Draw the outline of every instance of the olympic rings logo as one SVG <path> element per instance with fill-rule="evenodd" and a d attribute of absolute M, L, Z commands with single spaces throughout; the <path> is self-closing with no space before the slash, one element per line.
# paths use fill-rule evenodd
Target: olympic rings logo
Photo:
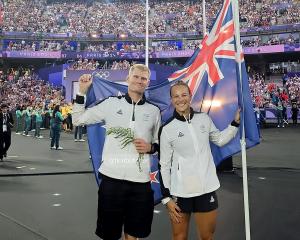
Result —
<path fill-rule="evenodd" d="M 96 72 L 95 75 L 96 76 L 100 78 L 105 79 L 107 80 L 110 75 L 110 72 L 108 71 L 98 71 L 100 72 Z"/>

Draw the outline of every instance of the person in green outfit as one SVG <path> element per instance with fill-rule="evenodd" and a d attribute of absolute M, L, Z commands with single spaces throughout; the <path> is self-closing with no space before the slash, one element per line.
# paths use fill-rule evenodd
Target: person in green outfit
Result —
<path fill-rule="evenodd" d="M 53 134 L 52 131 L 53 117 L 53 106 L 52 104 L 48 106 L 48 111 L 47 109 L 48 114 L 47 114 L 49 117 L 50 118 L 49 123 L 50 134 L 49 138 L 52 139 Z"/>
<path fill-rule="evenodd" d="M 40 133 L 41 125 L 43 120 L 42 116 L 43 112 L 41 107 L 38 105 L 36 105 L 34 113 L 35 115 L 35 120 L 36 122 L 35 127 L 36 125 L 35 132 L 35 137 L 40 139 L 44 137 L 40 135 Z"/>
<path fill-rule="evenodd" d="M 64 119 L 62 115 L 60 110 L 60 106 L 58 105 L 57 104 L 54 108 L 52 118 L 53 118 L 53 122 L 51 126 L 52 130 L 52 134 L 51 145 L 51 149 L 61 150 L 63 149 L 60 145 L 59 147 L 60 134 L 62 123 Z"/>
<path fill-rule="evenodd" d="M 22 116 L 23 115 L 21 106 L 17 105 L 16 112 L 16 122 L 17 122 L 16 126 L 17 124 L 16 129 L 16 134 L 19 135 L 21 134 Z"/>
<path fill-rule="evenodd" d="M 32 108 L 33 107 L 28 106 L 24 112 L 23 114 L 25 115 L 25 132 L 22 134 L 25 136 L 32 136 L 30 135 L 29 134 L 29 133 L 31 125 Z"/>

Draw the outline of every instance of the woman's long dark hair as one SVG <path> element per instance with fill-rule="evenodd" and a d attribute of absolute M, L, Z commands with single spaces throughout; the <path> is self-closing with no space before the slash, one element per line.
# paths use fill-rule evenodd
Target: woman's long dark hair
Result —
<path fill-rule="evenodd" d="M 56 112 L 59 112 L 60 105 L 56 105 L 54 108 L 52 117 L 55 118 Z"/>

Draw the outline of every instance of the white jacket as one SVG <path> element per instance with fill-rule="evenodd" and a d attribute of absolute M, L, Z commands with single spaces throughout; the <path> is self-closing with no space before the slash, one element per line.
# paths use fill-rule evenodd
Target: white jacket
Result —
<path fill-rule="evenodd" d="M 72 117 L 74 125 L 86 125 L 98 123 L 104 121 L 107 129 L 114 127 L 130 128 L 134 131 L 135 137 L 144 139 L 147 143 L 158 143 L 158 132 L 160 127 L 161 121 L 160 111 L 158 107 L 148 102 L 143 97 L 139 102 L 134 104 L 128 94 L 124 96 L 116 97 L 110 97 L 104 100 L 92 108 L 86 109 L 85 108 L 84 104 L 74 104 Z M 140 173 L 137 161 L 139 155 L 132 143 L 128 144 L 125 148 L 121 147 L 120 139 L 116 139 L 113 135 L 107 135 L 105 140 L 102 157 L 102 161 L 99 172 L 109 177 L 136 182 L 150 182 L 150 154 L 145 154 L 141 163 L 142 170 Z"/>
<path fill-rule="evenodd" d="M 205 113 L 196 113 L 191 110 L 190 120 L 187 121 L 175 111 L 173 118 L 164 125 L 161 130 L 160 141 L 160 168 L 162 193 L 164 197 L 172 196 L 183 197 L 192 197 L 199 196 L 217 190 L 220 185 L 216 172 L 216 168 L 213 159 L 210 146 L 210 141 L 219 146 L 222 146 L 229 142 L 238 133 L 238 128 L 230 125 L 221 132 L 217 129 L 209 116 Z"/>

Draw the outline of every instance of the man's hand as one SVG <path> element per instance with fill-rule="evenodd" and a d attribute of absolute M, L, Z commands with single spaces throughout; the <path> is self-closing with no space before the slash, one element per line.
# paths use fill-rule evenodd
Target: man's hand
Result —
<path fill-rule="evenodd" d="M 135 146 L 138 153 L 146 153 L 151 151 L 151 144 L 148 143 L 144 140 L 139 138 L 135 138 L 133 142 Z"/>
<path fill-rule="evenodd" d="M 86 94 L 88 90 L 92 83 L 92 78 L 91 74 L 83 74 L 79 79 L 79 92 L 82 94 Z"/>
<path fill-rule="evenodd" d="M 175 223 L 180 223 L 181 221 L 182 215 L 180 214 L 181 212 L 181 210 L 177 204 L 171 199 L 166 205 L 170 216 L 172 221 Z"/>

